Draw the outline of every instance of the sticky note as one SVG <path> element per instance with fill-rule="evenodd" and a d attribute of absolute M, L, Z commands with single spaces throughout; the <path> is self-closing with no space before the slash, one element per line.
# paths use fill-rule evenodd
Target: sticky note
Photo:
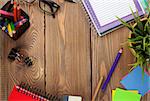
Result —
<path fill-rule="evenodd" d="M 116 90 L 112 90 L 112 101 L 114 101 L 114 97 L 116 92 Z M 138 91 L 134 90 L 127 90 L 130 92 L 138 94 Z"/>
<path fill-rule="evenodd" d="M 140 101 L 141 97 L 141 95 L 139 94 L 134 93 L 129 91 L 118 88 L 117 88 L 115 92 L 114 99 L 114 101 Z"/>
<path fill-rule="evenodd" d="M 128 74 L 126 74 L 128 75 L 124 77 L 120 82 L 127 90 L 138 90 L 141 95 L 143 96 L 150 91 L 150 76 L 146 73 L 144 72 L 143 74 L 143 71 L 141 67 L 139 66 L 138 65 L 135 69 Z"/>

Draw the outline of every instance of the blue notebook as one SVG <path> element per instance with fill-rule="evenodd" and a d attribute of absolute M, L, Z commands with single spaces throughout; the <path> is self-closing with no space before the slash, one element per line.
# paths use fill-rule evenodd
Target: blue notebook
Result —
<path fill-rule="evenodd" d="M 143 96 L 150 91 L 150 76 L 146 73 L 144 73 L 144 76 L 142 72 L 143 72 L 141 67 L 139 66 L 137 67 L 123 78 L 120 82 L 127 90 L 138 90 L 141 95 Z"/>

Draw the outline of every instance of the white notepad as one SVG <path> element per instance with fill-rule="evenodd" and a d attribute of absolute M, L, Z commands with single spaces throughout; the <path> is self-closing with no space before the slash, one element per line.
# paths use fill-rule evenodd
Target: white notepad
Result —
<path fill-rule="evenodd" d="M 99 34 L 99 35 L 103 35 L 104 33 L 117 27 L 122 24 L 117 20 L 116 16 L 117 16 L 125 20 L 126 21 L 134 20 L 133 19 L 133 17 L 131 13 L 130 6 L 135 13 L 137 9 L 139 13 L 139 15 L 143 15 L 145 13 L 139 1 L 140 0 L 82 0 L 83 4 L 89 15 L 95 27 Z"/>

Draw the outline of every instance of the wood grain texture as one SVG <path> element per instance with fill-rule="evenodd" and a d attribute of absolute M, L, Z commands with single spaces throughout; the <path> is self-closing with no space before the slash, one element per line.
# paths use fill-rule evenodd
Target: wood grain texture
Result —
<path fill-rule="evenodd" d="M 58 0 L 58 3 L 61 4 L 61 8 L 59 12 L 57 14 L 56 18 L 54 19 L 51 17 L 46 15 L 46 45 L 46 87 L 47 91 L 56 94 L 79 95 L 84 97 L 84 101 L 86 101 L 91 98 L 91 84 L 90 79 L 91 81 L 90 54 L 90 32 L 88 24 L 86 23 L 86 19 L 84 18 L 84 14 L 82 14 L 80 5 L 78 4 L 73 4 L 65 2 L 61 1 L 63 0 Z"/>
<path fill-rule="evenodd" d="M 1 67 L 4 77 L 2 80 L 3 84 L 2 92 L 4 93 L 4 91 L 6 96 L 5 100 L 10 93 L 14 85 L 14 84 L 18 84 L 21 82 L 26 82 L 33 86 L 35 86 L 44 90 L 44 50 L 44 15 L 38 8 L 38 6 L 36 2 L 34 5 L 28 7 L 23 4 L 21 4 L 21 6 L 27 13 L 27 10 L 30 17 L 31 25 L 31 26 L 27 32 L 25 33 L 16 41 L 11 40 L 6 34 L 2 33 L 4 35 L 3 38 L 2 63 L 2 67 Z M 7 57 L 9 52 L 13 47 L 19 47 L 25 50 L 29 55 L 30 56 L 34 56 L 36 59 L 36 63 L 32 67 L 24 67 L 23 65 L 17 64 L 15 63 L 17 62 L 12 62 L 8 61 Z"/>
<path fill-rule="evenodd" d="M 92 50 L 92 92 L 93 92 L 98 82 L 100 76 L 104 76 L 105 80 L 111 67 L 118 52 L 121 47 L 123 47 L 123 53 L 115 70 L 107 87 L 105 92 L 103 93 L 100 91 L 99 95 L 96 101 L 111 101 L 111 93 L 112 89 L 114 89 L 118 87 L 123 88 L 123 86 L 121 86 L 120 81 L 130 70 L 131 67 L 128 65 L 134 63 L 134 58 L 130 51 L 129 52 L 127 41 L 129 30 L 125 28 L 121 28 L 105 36 L 101 37 L 99 37 L 96 33 L 94 29 L 93 28 L 91 32 L 91 36 L 92 44 L 91 42 Z M 147 95 L 142 98 L 143 100 L 141 101 L 148 101 L 149 98 L 148 95 Z"/>
<path fill-rule="evenodd" d="M 14 84 L 18 84 L 22 81 L 26 82 L 41 89 L 45 90 L 51 94 L 56 94 L 79 95 L 83 97 L 83 101 L 91 101 L 91 95 L 93 95 L 96 86 L 98 82 L 100 76 L 104 76 L 104 80 L 105 79 L 116 56 L 118 52 L 119 48 L 123 47 L 124 49 L 123 55 L 122 55 L 118 65 L 104 94 L 99 93 L 96 101 L 111 101 L 111 90 L 117 87 L 122 87 L 119 82 L 123 76 L 127 74 L 130 68 L 129 64 L 134 62 L 134 58 L 127 47 L 126 41 L 127 41 L 129 31 L 125 28 L 121 28 L 103 37 L 99 37 L 92 27 L 91 29 L 86 15 L 79 4 L 74 4 L 66 2 L 63 0 L 55 0 L 61 7 L 57 14 L 55 19 L 48 15 L 41 12 L 38 6 L 38 1 L 32 5 L 21 4 L 21 7 L 29 14 L 31 23 L 31 27 L 19 40 L 15 41 L 11 40 L 5 33 L 0 32 L 0 83 L 0 101 L 6 101 L 8 96 L 10 93 Z M 13 62 L 8 61 L 7 56 L 11 48 L 20 47 L 24 49 L 30 56 L 34 56 L 36 58 L 36 62 L 34 66 L 30 68 L 25 67 L 17 64 Z M 149 101 L 150 97 L 149 93 L 142 98 L 142 101 Z"/>

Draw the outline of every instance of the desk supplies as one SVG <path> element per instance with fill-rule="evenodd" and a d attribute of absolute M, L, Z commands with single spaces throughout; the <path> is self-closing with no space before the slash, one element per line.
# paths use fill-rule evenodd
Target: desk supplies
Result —
<path fill-rule="evenodd" d="M 22 83 L 19 85 L 14 86 L 14 87 L 9 97 L 8 96 L 8 101 L 82 101 L 82 98 L 79 96 L 68 96 L 66 95 L 62 96 L 50 94 L 39 89 L 34 87 L 32 87 L 27 84 Z"/>
<path fill-rule="evenodd" d="M 90 19 L 93 24 L 93 25 L 100 36 L 102 36 L 114 30 L 118 27 L 120 27 L 121 24 L 116 17 L 117 16 L 127 22 L 128 22 L 134 19 L 131 13 L 130 7 L 132 8 L 135 13 L 137 9 L 140 16 L 144 15 L 144 13 L 145 13 L 143 8 L 139 1 L 140 0 L 81 0 L 83 4 L 85 10 L 89 16 Z"/>
<path fill-rule="evenodd" d="M 3 10 L 0 10 L 0 14 L 7 16 L 14 16 L 14 14 Z"/>
<path fill-rule="evenodd" d="M 30 27 L 29 16 L 21 9 L 19 8 L 21 7 L 17 6 L 17 4 L 15 1 L 13 5 L 11 2 L 12 1 L 8 1 L 1 9 L 0 11 L 1 17 L 0 22 L 4 22 L 2 23 L 1 24 L 2 28 L 1 28 L 3 32 L 5 32 L 11 39 L 16 40 L 24 33 L 25 33 L 28 28 Z M 18 8 L 16 7 L 20 7 Z"/>
<path fill-rule="evenodd" d="M 113 99 L 111 100 L 116 101 L 140 101 L 141 97 L 141 95 L 135 92 L 131 91 L 124 90 L 119 88 L 116 88 Z"/>
<path fill-rule="evenodd" d="M 53 18 L 55 18 L 55 15 L 60 8 L 60 6 L 55 2 L 53 1 L 55 0 L 38 0 L 39 2 L 39 7 L 41 10 L 49 15 L 52 15 Z M 22 0 L 29 4 L 33 4 L 36 0 Z"/>
<path fill-rule="evenodd" d="M 8 56 L 8 59 L 12 61 L 16 61 L 16 63 L 18 63 L 22 65 L 25 65 L 29 67 L 33 65 L 35 61 L 36 60 L 32 57 L 31 56 L 29 57 L 26 51 L 22 49 L 18 48 L 12 48 Z"/>
<path fill-rule="evenodd" d="M 143 75 L 143 71 L 141 67 L 139 66 L 137 67 L 124 77 L 120 82 L 127 90 L 138 90 L 141 95 L 143 96 L 150 91 L 150 77 L 146 72 L 145 74 L 145 71 Z"/>
<path fill-rule="evenodd" d="M 114 90 L 112 90 L 112 101 L 114 101 L 114 97 L 116 93 L 116 89 Z M 138 94 L 138 91 L 134 90 L 127 90 L 127 91 Z"/>
<path fill-rule="evenodd" d="M 103 81 L 103 77 L 100 77 L 100 79 L 94 93 L 93 98 L 92 96 L 92 101 L 95 101 L 95 99 L 100 88 Z"/>
<path fill-rule="evenodd" d="M 121 48 L 118 53 L 113 64 L 109 73 L 105 81 L 102 86 L 102 91 L 104 92 L 108 84 L 113 73 L 116 67 L 121 56 L 123 51 L 123 48 Z"/>
<path fill-rule="evenodd" d="M 14 22 L 17 22 L 17 5 L 15 1 L 14 4 L 13 8 L 14 18 Z"/>

